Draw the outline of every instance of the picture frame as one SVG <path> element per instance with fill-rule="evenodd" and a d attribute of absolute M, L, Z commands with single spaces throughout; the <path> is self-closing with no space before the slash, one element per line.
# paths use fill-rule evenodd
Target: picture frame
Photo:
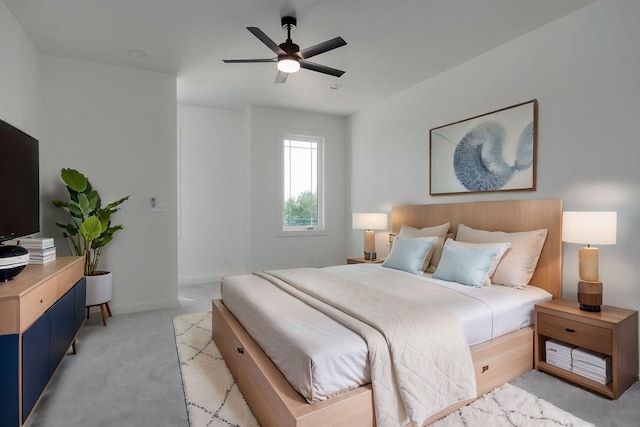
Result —
<path fill-rule="evenodd" d="M 536 191 L 537 117 L 537 99 L 528 101 L 431 129 L 430 134 L 430 195 L 446 195 L 466 193 L 509 191 Z"/>

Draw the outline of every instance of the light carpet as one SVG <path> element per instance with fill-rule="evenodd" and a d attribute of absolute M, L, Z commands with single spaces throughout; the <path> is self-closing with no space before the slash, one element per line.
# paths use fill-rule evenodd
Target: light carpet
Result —
<path fill-rule="evenodd" d="M 172 318 L 173 323 L 190 427 L 259 427 L 236 385 L 211 337 L 211 312 L 200 312 Z M 594 427 L 594 426 L 555 406 L 510 384 L 505 384 L 457 411 L 431 424 L 432 427 L 477 426 L 531 426 L 540 427 L 555 426 Z"/>

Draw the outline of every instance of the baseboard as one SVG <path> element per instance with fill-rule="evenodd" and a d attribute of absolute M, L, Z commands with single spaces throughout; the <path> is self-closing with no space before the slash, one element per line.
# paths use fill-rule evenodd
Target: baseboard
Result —
<path fill-rule="evenodd" d="M 179 307 L 180 304 L 178 299 L 176 297 L 175 299 L 155 301 L 148 302 L 135 304 L 119 304 L 115 305 L 111 304 L 110 305 L 111 310 L 114 315 L 134 313 L 139 312 L 156 310 L 168 308 L 172 308 Z"/>
<path fill-rule="evenodd" d="M 196 285 L 203 284 L 220 282 L 222 280 L 222 276 L 218 275 L 214 275 L 210 276 L 202 276 L 196 277 L 178 278 L 178 286 L 189 285 Z"/>

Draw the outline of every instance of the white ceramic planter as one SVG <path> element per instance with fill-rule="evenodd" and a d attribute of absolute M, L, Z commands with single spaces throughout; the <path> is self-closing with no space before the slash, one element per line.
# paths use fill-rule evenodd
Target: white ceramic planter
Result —
<path fill-rule="evenodd" d="M 92 306 L 106 303 L 112 299 L 112 272 L 100 272 L 101 274 L 93 276 L 86 276 L 86 306 Z"/>

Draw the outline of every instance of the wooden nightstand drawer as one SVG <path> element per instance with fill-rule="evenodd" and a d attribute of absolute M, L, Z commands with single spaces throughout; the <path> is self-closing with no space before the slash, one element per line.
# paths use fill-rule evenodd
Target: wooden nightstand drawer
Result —
<path fill-rule="evenodd" d="M 540 334 L 553 337 L 561 341 L 581 347 L 589 348 L 595 351 L 609 355 L 612 355 L 612 341 L 611 330 L 551 315 L 544 313 L 540 313 L 538 319 L 539 324 L 538 329 Z"/>

